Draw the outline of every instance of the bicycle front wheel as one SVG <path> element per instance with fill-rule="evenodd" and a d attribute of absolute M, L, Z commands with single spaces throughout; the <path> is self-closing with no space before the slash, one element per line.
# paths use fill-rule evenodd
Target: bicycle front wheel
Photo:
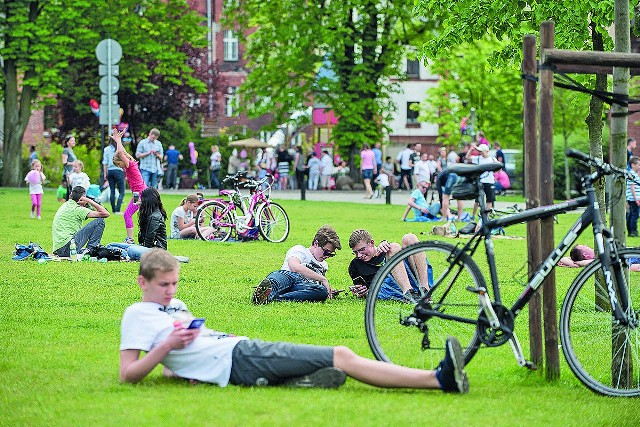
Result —
<path fill-rule="evenodd" d="M 275 243 L 279 243 L 285 241 L 288 236 L 290 227 L 289 219 L 287 214 L 283 207 L 278 204 L 273 202 L 269 202 L 261 205 L 257 211 L 258 225 L 261 236 L 266 240 Z"/>
<path fill-rule="evenodd" d="M 365 323 L 367 339 L 376 359 L 415 368 L 434 369 L 444 356 L 445 343 L 448 336 L 455 336 L 462 343 L 466 364 L 474 356 L 480 345 L 480 341 L 476 325 L 480 308 L 478 294 L 466 290 L 468 286 L 486 288 L 485 281 L 477 265 L 468 254 L 462 253 L 458 262 L 452 265 L 452 259 L 459 250 L 450 244 L 436 241 L 425 241 L 408 246 L 393 256 L 377 273 L 368 292 L 365 311 Z M 432 308 L 445 315 L 469 319 L 468 323 L 432 316 L 426 322 L 427 332 L 423 333 L 415 326 L 405 326 L 400 322 L 413 311 L 414 305 L 389 297 L 393 292 L 392 270 L 403 263 L 407 267 L 415 265 L 416 257 L 426 258 L 432 285 L 430 293 Z"/>
<path fill-rule="evenodd" d="M 579 380 L 591 390 L 598 393 L 611 396 L 640 396 L 640 332 L 638 325 L 640 310 L 640 269 L 640 249 L 624 249 L 619 252 L 621 261 L 628 270 L 637 270 L 626 273 L 627 282 L 623 287 L 630 305 L 626 311 L 631 324 L 626 326 L 618 325 L 613 315 L 608 290 L 602 274 L 602 266 L 599 261 L 595 261 L 586 267 L 576 278 L 569 289 L 563 303 L 560 320 L 560 335 L 563 352 L 570 368 Z M 615 284 L 615 275 L 612 271 L 611 275 Z M 616 296 L 620 301 L 620 290 Z"/>
<path fill-rule="evenodd" d="M 223 203 L 216 201 L 210 201 L 200 206 L 196 214 L 195 223 L 197 233 L 201 240 L 205 240 L 223 242 L 227 240 L 230 236 L 234 227 L 234 222 L 231 214 Z"/>

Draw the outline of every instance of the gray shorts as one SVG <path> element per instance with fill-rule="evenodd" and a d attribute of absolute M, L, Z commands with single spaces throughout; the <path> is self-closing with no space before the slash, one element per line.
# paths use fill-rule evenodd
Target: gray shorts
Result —
<path fill-rule="evenodd" d="M 236 385 L 278 385 L 287 379 L 307 375 L 321 368 L 333 366 L 333 347 L 296 344 L 281 342 L 267 342 L 260 340 L 242 340 L 235 346 L 232 356 L 232 365 L 230 379 L 230 383 Z"/>

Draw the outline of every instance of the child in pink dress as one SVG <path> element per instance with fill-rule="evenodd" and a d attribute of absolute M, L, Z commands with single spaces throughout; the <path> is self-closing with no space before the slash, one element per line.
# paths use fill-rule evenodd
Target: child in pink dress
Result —
<path fill-rule="evenodd" d="M 41 219 L 41 205 L 43 193 L 43 185 L 46 179 L 45 175 L 42 172 L 42 163 L 37 159 L 32 162 L 32 170 L 25 176 L 25 180 L 29 185 L 30 196 L 32 201 L 31 212 L 31 218 L 35 218 L 37 214 L 37 219 Z"/>
<path fill-rule="evenodd" d="M 133 193 L 137 192 L 140 195 L 143 190 L 147 188 L 142 177 L 138 164 L 131 155 L 127 153 L 122 143 L 122 137 L 126 130 L 126 128 L 119 132 L 114 126 L 111 137 L 117 144 L 113 160 L 114 165 L 123 169 L 130 188 Z M 138 211 L 140 204 L 140 199 L 135 204 L 133 196 L 123 214 L 127 236 L 125 242 L 130 244 L 134 243 L 133 234 L 133 215 Z"/>

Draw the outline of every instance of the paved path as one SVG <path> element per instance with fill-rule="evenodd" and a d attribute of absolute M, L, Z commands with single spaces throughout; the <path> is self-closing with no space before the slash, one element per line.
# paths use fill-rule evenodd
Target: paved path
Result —
<path fill-rule="evenodd" d="M 331 191 L 319 190 L 317 191 L 306 191 L 305 196 L 307 201 L 318 201 L 347 202 L 369 204 L 385 204 L 386 200 L 384 196 L 380 198 L 369 199 L 365 199 L 363 191 Z M 271 198 L 277 200 L 301 200 L 300 190 L 288 190 L 284 191 L 278 190 L 273 190 L 271 194 Z M 407 191 L 396 191 L 392 191 L 391 202 L 392 205 L 406 206 L 410 193 Z M 193 193 L 197 190 L 163 190 L 162 193 L 171 194 L 188 194 Z M 496 209 L 505 209 L 515 204 L 512 202 L 502 202 L 498 199 L 496 203 Z M 201 190 L 206 197 L 217 195 L 217 190 L 207 190 Z M 470 212 L 473 206 L 473 201 L 464 201 L 464 207 Z M 520 208 L 525 209 L 525 202 L 517 203 Z M 429 201 L 431 197 L 431 193 L 427 193 L 427 200 Z M 457 206 L 454 200 L 453 207 Z"/>

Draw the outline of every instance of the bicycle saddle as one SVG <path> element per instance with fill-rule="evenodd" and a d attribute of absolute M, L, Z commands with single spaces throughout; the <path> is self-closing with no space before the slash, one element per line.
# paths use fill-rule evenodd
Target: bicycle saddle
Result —
<path fill-rule="evenodd" d="M 448 166 L 445 171 L 449 172 L 454 173 L 460 176 L 476 176 L 480 175 L 485 172 L 494 172 L 502 168 L 503 168 L 503 164 L 499 162 L 490 162 L 492 163 L 480 164 L 465 164 L 459 163 Z"/>

